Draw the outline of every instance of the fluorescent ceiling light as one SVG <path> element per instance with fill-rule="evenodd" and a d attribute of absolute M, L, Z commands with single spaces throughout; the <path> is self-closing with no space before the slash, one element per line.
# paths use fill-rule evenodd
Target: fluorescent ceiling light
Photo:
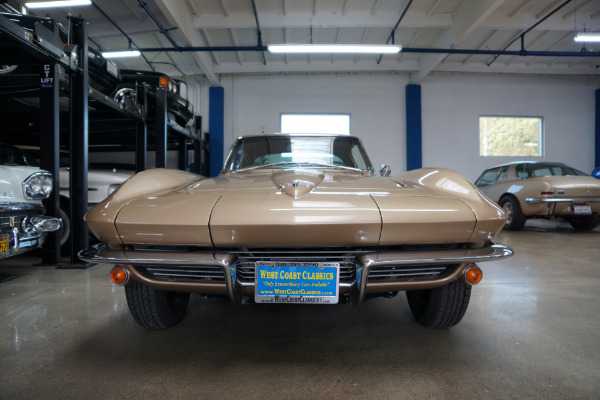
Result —
<path fill-rule="evenodd" d="M 119 58 L 132 57 L 136 57 L 141 55 L 141 52 L 137 50 L 131 50 L 127 51 L 122 51 L 106 52 L 102 52 L 102 55 L 106 58 Z"/>
<path fill-rule="evenodd" d="M 80 6 L 87 6 L 92 4 L 91 0 L 62 0 L 60 1 L 34 2 L 25 3 L 25 7 L 30 9 L 47 8 L 69 7 Z"/>
<path fill-rule="evenodd" d="M 267 46 L 268 51 L 272 53 L 331 53 L 374 54 L 393 54 L 397 53 L 401 50 L 401 46 L 397 45 L 356 45 L 334 44 L 323 45 L 307 44 L 278 44 Z"/>
<path fill-rule="evenodd" d="M 600 32 L 598 33 L 593 33 L 589 32 L 591 33 L 577 33 L 574 39 L 574 41 L 579 42 L 600 42 Z"/>

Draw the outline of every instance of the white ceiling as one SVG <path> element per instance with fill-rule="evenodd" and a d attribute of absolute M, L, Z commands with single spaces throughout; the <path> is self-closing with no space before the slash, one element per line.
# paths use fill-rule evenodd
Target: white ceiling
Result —
<path fill-rule="evenodd" d="M 497 73 L 570 74 L 600 74 L 600 44 L 589 43 L 584 49 L 594 57 L 531 56 L 503 55 L 493 61 L 493 55 L 475 54 L 402 53 L 380 57 L 375 55 L 278 55 L 257 51 L 149 52 L 144 54 L 156 69 L 175 76 L 182 75 L 203 77 L 216 84 L 221 74 L 344 73 L 373 72 L 391 72 L 410 74 L 411 81 L 417 83 L 433 71 Z M 503 50 L 509 43 L 565 2 L 553 0 L 414 0 L 395 32 L 394 42 L 408 48 L 478 50 Z M 254 0 L 262 35 L 262 44 L 289 43 L 344 43 L 385 44 L 410 0 Z M 178 45 L 184 47 L 255 46 L 259 44 L 252 0 L 145 0 L 151 12 L 165 28 L 170 29 L 169 33 Z M 541 52 L 583 52 L 584 44 L 573 42 L 574 31 L 600 31 L 600 0 L 573 0 L 524 36 L 524 50 Z M 135 0 L 93 0 L 140 48 L 173 47 Z M 79 7 L 69 10 L 75 15 L 81 15 L 89 21 L 89 36 L 105 50 L 123 49 L 128 46 L 127 41 L 95 7 Z M 143 58 L 114 60 L 122 68 L 150 69 Z M 521 51 L 521 41 L 517 40 L 507 50 Z M 51 16 L 61 18 L 68 10 L 52 11 Z"/>

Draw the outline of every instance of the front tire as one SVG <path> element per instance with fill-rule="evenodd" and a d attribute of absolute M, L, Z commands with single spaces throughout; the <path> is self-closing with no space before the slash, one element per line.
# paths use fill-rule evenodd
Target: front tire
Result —
<path fill-rule="evenodd" d="M 126 297 L 129 309 L 135 321 L 141 326 L 150 330 L 157 330 L 169 328 L 181 321 L 185 314 L 189 300 L 190 294 L 181 292 L 170 292 L 159 290 L 138 282 L 129 282 L 125 287 Z"/>
<path fill-rule="evenodd" d="M 525 225 L 526 219 L 522 211 L 519 203 L 517 199 L 511 196 L 505 196 L 500 201 L 500 205 L 503 209 L 507 216 L 507 220 L 505 224 L 504 229 L 509 230 L 518 231 L 522 229 Z"/>
<path fill-rule="evenodd" d="M 432 289 L 407 291 L 406 294 L 411 311 L 417 321 L 422 325 L 429 328 L 448 328 L 454 326 L 460 322 L 464 315 L 468 306 L 471 291 L 471 287 L 462 282 L 453 282 L 444 286 Z"/>

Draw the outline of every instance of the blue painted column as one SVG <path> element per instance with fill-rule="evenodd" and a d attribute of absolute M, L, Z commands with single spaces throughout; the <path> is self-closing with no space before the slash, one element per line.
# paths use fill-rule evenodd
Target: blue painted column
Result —
<path fill-rule="evenodd" d="M 224 87 L 209 87 L 209 122 L 210 144 L 210 155 L 209 176 L 212 177 L 217 176 L 220 172 L 223 166 L 224 160 Z"/>
<path fill-rule="evenodd" d="M 595 163 L 594 167 L 600 167 L 600 89 L 597 89 L 595 93 L 595 151 Z"/>
<path fill-rule="evenodd" d="M 406 86 L 406 149 L 407 171 L 420 168 L 422 167 L 422 130 L 421 107 L 421 85 L 410 84 Z"/>

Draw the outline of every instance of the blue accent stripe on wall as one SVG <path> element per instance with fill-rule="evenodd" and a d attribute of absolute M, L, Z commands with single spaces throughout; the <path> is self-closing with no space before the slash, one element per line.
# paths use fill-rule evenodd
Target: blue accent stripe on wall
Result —
<path fill-rule="evenodd" d="M 595 151 L 595 167 L 600 167 L 600 89 L 597 89 L 595 93 Z"/>
<path fill-rule="evenodd" d="M 209 176 L 212 177 L 217 176 L 220 172 L 223 166 L 224 160 L 224 87 L 209 87 L 209 121 L 210 145 L 210 155 Z"/>
<path fill-rule="evenodd" d="M 422 134 L 421 103 L 421 85 L 410 84 L 406 86 L 406 147 L 407 171 L 420 168 L 422 167 Z"/>

